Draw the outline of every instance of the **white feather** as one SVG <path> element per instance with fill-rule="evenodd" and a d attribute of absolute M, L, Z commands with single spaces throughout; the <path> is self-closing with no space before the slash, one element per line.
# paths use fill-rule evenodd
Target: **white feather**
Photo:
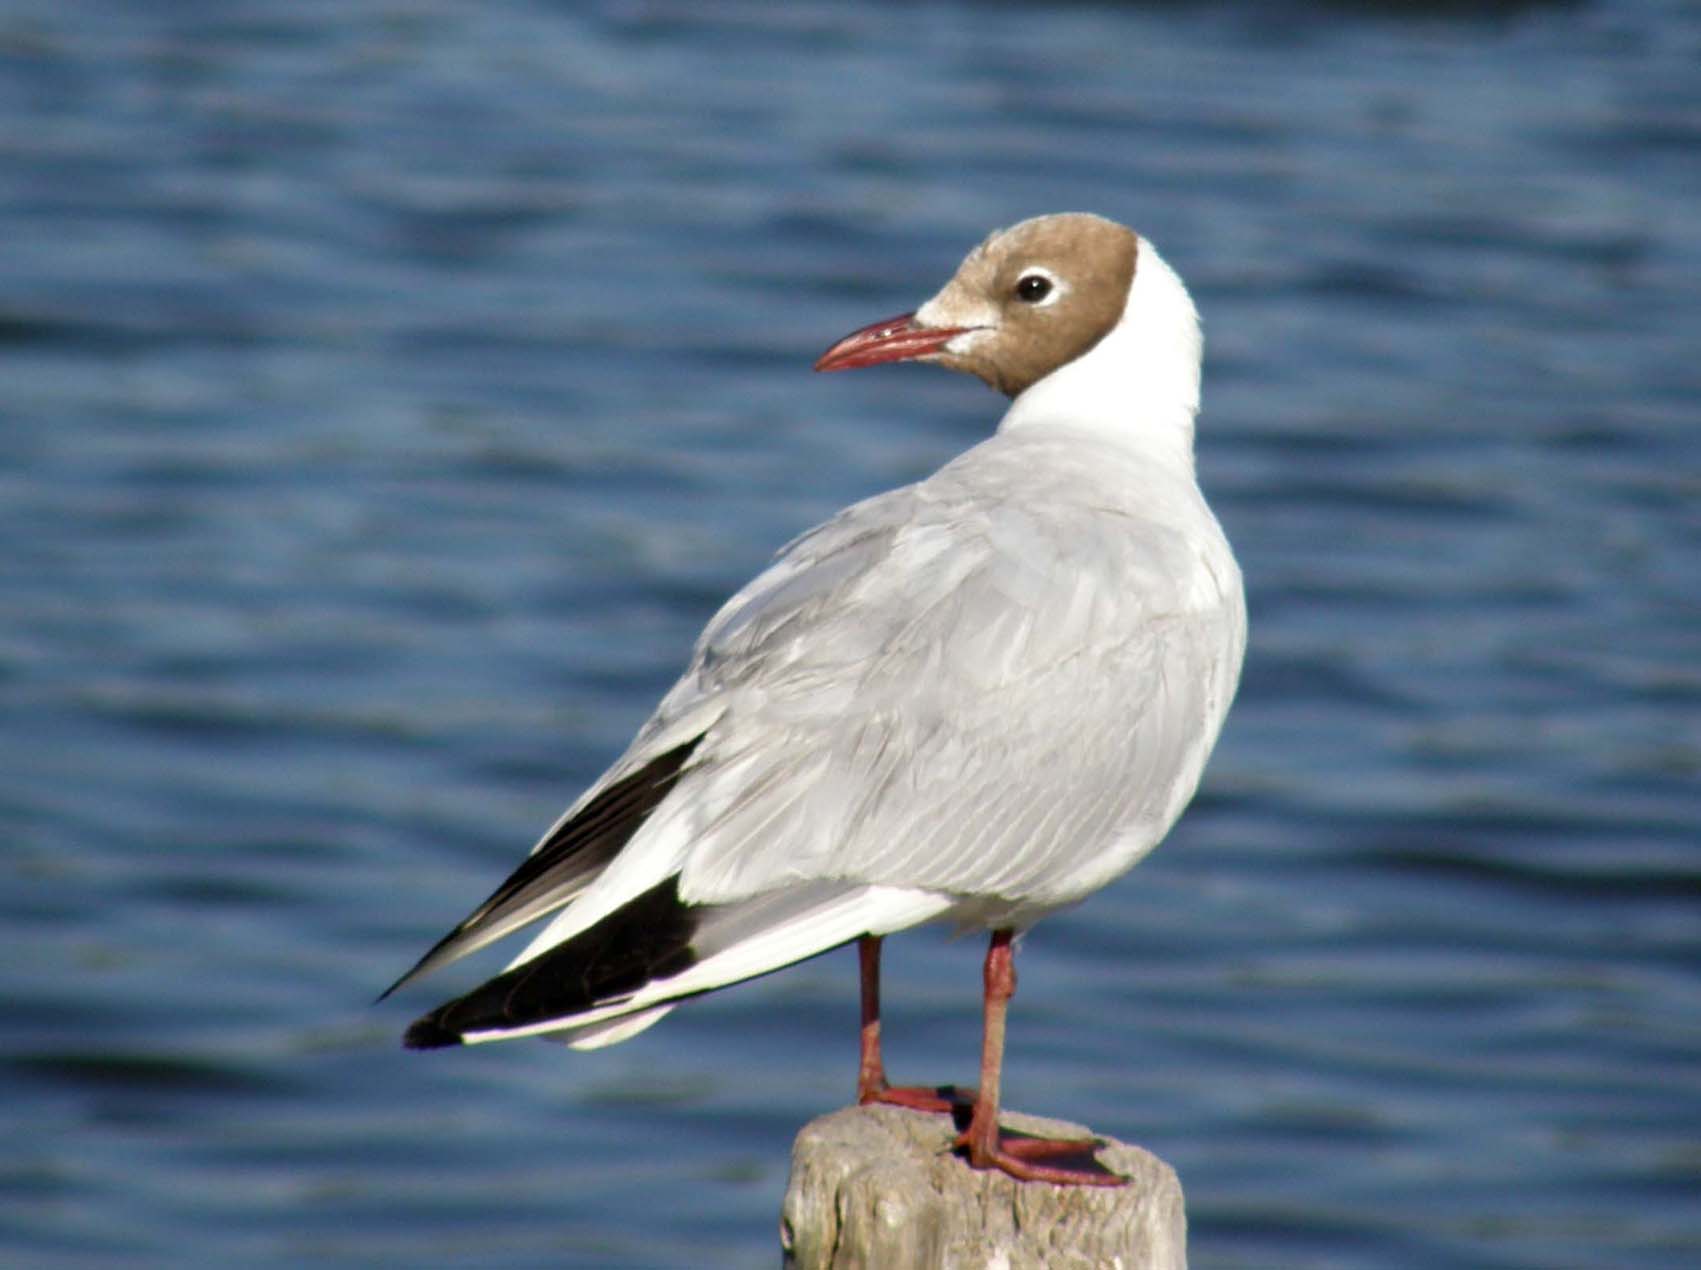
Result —
<path fill-rule="evenodd" d="M 883 935 L 938 918 L 954 907 L 952 897 L 898 888 L 871 886 L 816 886 L 778 892 L 710 912 L 699 938 L 706 953 L 690 968 L 672 977 L 654 980 L 628 998 L 576 1015 L 566 1022 L 554 1020 L 518 1028 L 466 1032 L 462 1038 L 467 1044 L 565 1032 L 568 1043 L 584 1049 L 617 1042 L 657 1021 L 669 1002 L 768 973 L 868 934 Z M 631 1027 L 629 1032 L 601 1026 L 612 1021 Z M 652 1016 L 632 1022 L 635 1015 Z"/>
<path fill-rule="evenodd" d="M 583 1051 L 601 1048 L 628 1040 L 657 1023 L 674 1007 L 670 1003 L 598 1024 L 574 1029 L 557 1034 L 551 1034 L 551 1039 L 559 1039 L 574 1049 Z"/>

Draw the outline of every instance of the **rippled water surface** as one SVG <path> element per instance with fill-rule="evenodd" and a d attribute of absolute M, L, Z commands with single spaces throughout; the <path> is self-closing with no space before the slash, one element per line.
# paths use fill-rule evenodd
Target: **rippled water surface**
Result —
<path fill-rule="evenodd" d="M 1688 3 L 1234 5 L 185 3 L 0 4 L 0 915 L 0 1261 L 24 1264 L 770 1266 L 792 1133 L 851 1089 L 855 960 L 845 952 L 689 1007 L 631 1044 L 584 1056 L 534 1042 L 417 1056 L 396 1047 L 409 1017 L 497 963 L 488 959 L 374 1009 L 369 999 L 495 882 L 644 717 L 713 607 L 790 535 L 849 500 L 921 475 L 989 430 L 1000 403 L 972 381 L 912 367 L 817 379 L 809 361 L 843 331 L 923 299 L 988 228 L 1040 211 L 1087 207 L 1139 225 L 1191 283 L 1209 330 L 1200 469 L 1247 572 L 1254 634 L 1241 698 L 1195 809 L 1150 862 L 1028 940 L 1006 1074 L 1011 1105 L 1080 1119 L 1165 1155 L 1186 1184 L 1198 1267 L 1684 1267 L 1701 1264 L 1701 606 L 1697 602 L 1701 439 L 1701 12 Z M 978 943 L 920 931 L 890 949 L 889 1048 L 899 1076 L 968 1080 L 977 1048 Z"/>

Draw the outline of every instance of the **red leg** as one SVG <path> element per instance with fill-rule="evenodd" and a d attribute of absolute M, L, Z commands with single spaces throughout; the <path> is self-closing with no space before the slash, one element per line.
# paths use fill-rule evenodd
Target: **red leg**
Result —
<path fill-rule="evenodd" d="M 920 1086 L 894 1087 L 888 1083 L 884 1070 L 881 1043 L 879 972 L 882 937 L 865 935 L 858 942 L 861 994 L 861 1031 L 857 1102 L 862 1105 L 878 1102 L 934 1113 L 951 1112 L 954 1102 L 941 1090 Z"/>
<path fill-rule="evenodd" d="M 879 989 L 880 937 L 864 936 L 858 942 L 861 1001 L 861 1032 L 857 1100 L 859 1104 L 868 1104 L 888 1088 L 882 1058 Z"/>
<path fill-rule="evenodd" d="M 1051 1140 L 1001 1134 L 998 1125 L 1002 1057 L 1008 1004 L 1016 988 L 1012 930 L 993 931 L 984 967 L 984 1023 L 980 1086 L 968 1130 L 957 1138 L 957 1148 L 966 1150 L 971 1166 L 979 1169 L 996 1168 L 1020 1180 L 1050 1182 L 1063 1185 L 1123 1185 L 1127 1180 L 1100 1167 L 1093 1158 L 1097 1140 Z M 1041 1160 L 1060 1160 L 1056 1164 L 1034 1163 Z"/>

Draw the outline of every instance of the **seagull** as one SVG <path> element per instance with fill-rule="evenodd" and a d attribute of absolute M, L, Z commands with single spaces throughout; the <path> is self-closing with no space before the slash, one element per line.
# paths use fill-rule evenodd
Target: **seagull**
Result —
<path fill-rule="evenodd" d="M 1011 400 L 994 433 L 923 480 L 856 503 L 791 542 L 708 622 L 686 668 L 620 758 L 553 824 L 510 877 L 384 994 L 539 920 L 549 918 L 503 973 L 413 1022 L 404 1045 L 420 1049 L 538 1035 L 588 1049 L 629 1039 L 685 1000 L 857 942 L 862 985 L 857 1101 L 968 1114 L 955 1148 L 972 1167 L 1055 1184 L 1121 1184 L 1090 1157 L 1098 1141 L 1056 1141 L 999 1132 L 1001 1065 L 1017 935 L 1118 878 L 1161 842 L 1195 792 L 1236 690 L 1247 636 L 1242 581 L 1233 553 L 1196 480 L 1193 451 L 1202 355 L 1198 317 L 1185 286 L 1144 236 L 1095 214 L 1038 216 L 988 236 L 919 310 L 853 331 L 818 359 L 821 372 L 915 360 L 973 374 Z M 886 1078 L 880 1039 L 879 959 L 884 936 L 935 920 L 987 932 L 980 1081 L 975 1090 L 893 1086 Z"/>

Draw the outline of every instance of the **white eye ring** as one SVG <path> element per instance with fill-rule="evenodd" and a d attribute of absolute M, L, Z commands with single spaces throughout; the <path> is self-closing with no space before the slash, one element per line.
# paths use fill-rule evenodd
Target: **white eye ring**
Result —
<path fill-rule="evenodd" d="M 1026 306 L 1036 308 L 1052 306 L 1065 293 L 1066 287 L 1050 270 L 1037 266 L 1031 266 L 1023 270 L 1016 284 L 1014 291 L 1015 298 Z M 1038 291 L 1031 299 L 1025 291 Z"/>

